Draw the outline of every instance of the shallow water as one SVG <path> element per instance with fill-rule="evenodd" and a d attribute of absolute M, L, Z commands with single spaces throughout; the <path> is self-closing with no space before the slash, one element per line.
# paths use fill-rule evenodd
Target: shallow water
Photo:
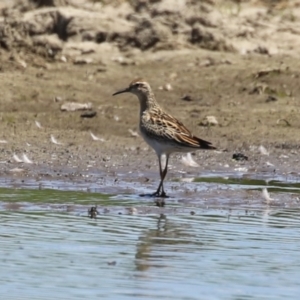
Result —
<path fill-rule="evenodd" d="M 150 199 L 145 199 L 132 195 L 108 195 L 78 191 L 19 189 L 1 188 L 0 193 L 0 294 L 3 299 L 180 299 L 298 299 L 300 292 L 300 210 L 296 208 L 275 207 L 265 206 L 258 209 L 225 208 L 215 209 L 195 205 L 195 201 L 187 202 L 178 198 L 169 199 L 165 208 L 157 208 Z M 96 220 L 88 218 L 87 209 L 93 204 L 98 204 L 99 215 Z M 290 192 L 288 187 L 282 185 L 276 196 L 280 198 L 280 192 L 288 197 Z M 207 183 L 212 190 L 221 184 L 217 178 L 213 182 Z M 240 182 L 237 188 L 234 182 L 229 182 L 237 189 L 246 188 L 246 182 Z M 261 183 L 250 183 L 248 189 L 259 188 Z M 298 185 L 293 185 L 292 193 L 297 193 Z M 273 181 L 272 186 L 281 185 Z"/>

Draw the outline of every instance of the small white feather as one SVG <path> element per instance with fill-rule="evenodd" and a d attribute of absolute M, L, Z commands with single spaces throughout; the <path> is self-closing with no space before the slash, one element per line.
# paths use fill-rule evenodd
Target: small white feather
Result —
<path fill-rule="evenodd" d="M 190 167 L 199 167 L 199 164 L 193 160 L 192 155 L 191 157 L 191 153 L 187 153 L 187 155 L 186 156 L 182 156 L 182 159 L 181 160 L 184 165 Z"/>
<path fill-rule="evenodd" d="M 263 188 L 262 191 L 262 195 L 263 197 L 266 201 L 268 203 L 272 201 L 274 201 L 274 199 L 270 197 L 269 193 L 267 189 L 268 188 Z"/>
<path fill-rule="evenodd" d="M 137 132 L 132 130 L 133 129 L 128 129 L 128 130 L 132 137 L 138 137 L 138 133 Z"/>
<path fill-rule="evenodd" d="M 52 134 L 51 137 L 51 142 L 58 145 L 62 145 L 62 143 L 58 142 Z"/>
<path fill-rule="evenodd" d="M 5 143 L 9 143 L 5 140 L 0 140 L 0 143 L 4 144 Z"/>
<path fill-rule="evenodd" d="M 249 170 L 245 167 L 237 167 L 239 168 L 234 168 L 235 171 L 240 172 L 246 172 Z"/>
<path fill-rule="evenodd" d="M 196 179 L 193 177 L 189 177 L 187 178 L 181 178 L 180 181 L 183 182 L 192 182 Z"/>
<path fill-rule="evenodd" d="M 13 158 L 17 163 L 22 163 L 23 161 L 23 160 L 19 158 L 17 154 L 15 154 L 14 153 Z"/>
<path fill-rule="evenodd" d="M 39 122 L 35 120 L 35 123 L 38 128 L 42 129 L 43 128 L 40 123 L 41 122 Z"/>
<path fill-rule="evenodd" d="M 24 169 L 20 168 L 14 168 L 9 170 L 10 172 L 19 173 L 24 171 Z"/>
<path fill-rule="evenodd" d="M 100 138 L 96 136 L 91 132 L 90 133 L 90 134 L 93 140 L 95 141 L 99 141 L 103 142 L 106 141 L 102 138 Z"/>
<path fill-rule="evenodd" d="M 26 163 L 31 164 L 34 162 L 32 161 L 28 158 L 26 154 L 23 154 L 23 162 Z"/>
<path fill-rule="evenodd" d="M 259 149 L 260 153 L 263 155 L 269 155 L 269 153 L 265 147 L 261 145 L 260 144 Z"/>

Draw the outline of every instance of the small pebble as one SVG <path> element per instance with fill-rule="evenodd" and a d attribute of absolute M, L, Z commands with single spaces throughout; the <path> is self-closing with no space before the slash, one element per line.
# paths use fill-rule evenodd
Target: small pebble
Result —
<path fill-rule="evenodd" d="M 237 161 L 241 161 L 248 160 L 248 157 L 245 155 L 241 153 L 234 153 L 232 157 L 232 159 L 236 160 Z"/>

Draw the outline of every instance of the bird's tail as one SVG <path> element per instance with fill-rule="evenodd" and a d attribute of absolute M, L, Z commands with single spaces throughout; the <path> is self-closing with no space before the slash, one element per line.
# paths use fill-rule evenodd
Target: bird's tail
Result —
<path fill-rule="evenodd" d="M 197 141 L 198 142 L 201 149 L 214 150 L 217 148 L 213 146 L 212 143 L 196 137 L 194 137 Z"/>

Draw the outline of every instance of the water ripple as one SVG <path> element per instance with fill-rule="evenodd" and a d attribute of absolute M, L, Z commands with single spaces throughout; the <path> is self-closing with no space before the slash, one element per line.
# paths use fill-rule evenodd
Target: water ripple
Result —
<path fill-rule="evenodd" d="M 204 211 L 193 215 L 182 214 L 172 215 L 102 215 L 96 220 L 70 214 L 55 212 L 0 212 L 0 235 L 1 239 L 0 258 L 0 294 L 16 300 L 21 290 L 24 299 L 74 299 L 91 298 L 120 299 L 199 299 L 200 294 L 202 298 L 217 299 L 281 299 L 285 297 L 289 299 L 296 299 L 300 291 L 300 253 L 300 210 L 291 209 L 266 212 L 262 211 L 249 213 L 239 212 Z"/>

